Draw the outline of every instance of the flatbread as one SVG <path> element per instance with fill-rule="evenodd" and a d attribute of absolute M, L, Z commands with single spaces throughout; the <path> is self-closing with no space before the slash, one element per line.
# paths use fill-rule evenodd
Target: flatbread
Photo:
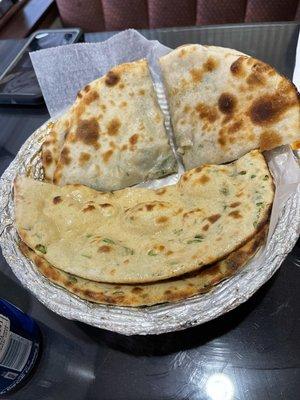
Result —
<path fill-rule="evenodd" d="M 101 78 L 92 82 L 79 92 L 75 103 L 70 110 L 54 123 L 49 136 L 42 147 L 42 158 L 46 179 L 60 185 L 80 183 L 98 190 L 107 191 L 115 190 L 148 180 L 164 176 L 177 171 L 177 165 L 175 157 L 169 144 L 164 125 L 164 118 L 158 103 L 151 79 L 147 61 L 141 60 L 134 62 L 120 65 L 114 68 Z"/>
<path fill-rule="evenodd" d="M 69 127 L 68 113 L 63 116 L 53 123 L 50 123 L 50 132 L 46 139 L 42 145 L 42 163 L 44 171 L 44 177 L 47 182 L 52 182 L 54 174 L 60 155 Z"/>
<path fill-rule="evenodd" d="M 239 55 L 235 50 L 199 45 L 187 45 L 179 48 L 160 58 L 160 63 L 169 102 L 172 123 L 178 150 L 183 156 L 184 165 L 188 169 L 207 163 L 225 163 L 236 159 L 253 149 L 268 150 L 284 144 L 289 144 L 300 138 L 300 118 L 298 94 L 294 85 L 268 65 L 247 55 Z"/>
<path fill-rule="evenodd" d="M 239 249 L 233 252 L 225 259 L 213 265 L 195 273 L 180 278 L 136 286 L 132 285 L 118 285 L 94 282 L 66 273 L 54 267 L 43 258 L 38 255 L 21 241 L 20 247 L 25 256 L 29 258 L 36 266 L 41 273 L 52 282 L 64 288 L 83 299 L 97 303 L 131 307 L 146 306 L 168 302 L 172 302 L 185 299 L 192 296 L 210 291 L 217 284 L 233 275 L 247 263 L 254 255 L 258 249 L 264 242 L 268 229 L 267 223 L 252 239 Z"/>
<path fill-rule="evenodd" d="M 274 196 L 273 181 L 263 155 L 258 151 L 253 151 L 233 163 L 222 166 L 211 165 L 200 167 L 185 173 L 177 184 L 159 189 L 129 188 L 111 193 L 104 193 L 79 185 L 68 185 L 63 188 L 24 177 L 18 177 L 15 182 L 14 191 L 16 225 L 20 236 L 24 242 L 57 268 L 87 279 L 104 282 L 130 283 L 155 281 L 181 275 L 217 261 L 223 258 L 254 236 L 257 231 L 268 218 Z"/>

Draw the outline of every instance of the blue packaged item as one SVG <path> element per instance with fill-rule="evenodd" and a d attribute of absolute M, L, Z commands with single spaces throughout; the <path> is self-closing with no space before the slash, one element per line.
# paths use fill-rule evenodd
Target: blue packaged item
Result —
<path fill-rule="evenodd" d="M 16 389 L 29 377 L 30 373 L 38 358 L 41 348 L 41 334 L 38 326 L 33 319 L 5 300 L 0 299 L 0 395 L 2 395 Z"/>

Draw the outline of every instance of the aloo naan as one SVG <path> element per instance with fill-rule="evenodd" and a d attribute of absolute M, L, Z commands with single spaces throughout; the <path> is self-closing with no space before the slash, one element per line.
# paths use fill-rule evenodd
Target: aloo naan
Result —
<path fill-rule="evenodd" d="M 225 163 L 236 159 L 253 149 L 268 150 L 284 144 L 289 144 L 300 138 L 300 112 L 298 94 L 294 85 L 268 65 L 263 62 L 234 50 L 213 46 L 188 45 L 180 47 L 159 59 L 170 108 L 171 118 L 178 150 L 182 154 L 185 167 L 189 169 L 207 163 Z"/>
<path fill-rule="evenodd" d="M 138 183 L 170 174 L 177 170 L 177 163 L 166 134 L 163 115 L 158 103 L 151 79 L 147 61 L 140 60 L 135 62 L 119 65 L 112 69 L 103 77 L 92 82 L 79 92 L 75 104 L 60 118 L 52 125 L 51 130 L 42 147 L 42 156 L 45 178 L 49 181 L 61 186 L 68 184 L 82 184 L 98 190 L 109 191 L 131 186 Z"/>

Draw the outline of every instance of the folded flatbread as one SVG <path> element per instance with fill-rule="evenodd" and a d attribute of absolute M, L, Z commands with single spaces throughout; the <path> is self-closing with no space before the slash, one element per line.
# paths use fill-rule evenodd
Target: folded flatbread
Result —
<path fill-rule="evenodd" d="M 272 179 L 263 155 L 258 151 L 252 151 L 237 161 L 223 166 L 211 165 L 200 167 L 185 173 L 177 184 L 158 189 L 129 188 L 111 193 L 98 192 L 84 186 L 76 185 L 58 186 L 19 176 L 14 185 L 15 213 L 18 232 L 23 241 L 56 268 L 84 278 L 96 281 L 124 283 L 151 282 L 181 275 L 217 261 L 223 258 L 252 238 L 269 217 L 274 192 Z"/>
<path fill-rule="evenodd" d="M 103 77 L 92 82 L 79 92 L 75 104 L 60 118 L 52 125 L 51 130 L 42 147 L 42 156 L 45 178 L 61 186 L 67 184 L 80 183 L 98 190 L 109 191 L 127 187 L 143 181 L 163 176 L 174 172 L 177 168 L 176 160 L 169 144 L 164 125 L 164 118 L 156 97 L 146 59 L 116 66 Z"/>
<path fill-rule="evenodd" d="M 178 150 L 183 156 L 184 166 L 189 169 L 205 163 L 225 163 L 238 158 L 253 149 L 268 150 L 284 144 L 289 144 L 300 138 L 300 114 L 298 94 L 294 85 L 268 65 L 247 55 L 240 54 L 234 50 L 214 46 L 188 45 L 176 49 L 160 59 L 160 64 L 169 102 L 172 123 Z"/>
<path fill-rule="evenodd" d="M 240 248 L 229 254 L 229 256 L 211 266 L 207 267 L 202 270 L 181 277 L 149 284 L 134 285 L 114 284 L 95 282 L 84 279 L 62 271 L 54 267 L 43 258 L 37 254 L 21 241 L 20 247 L 24 255 L 28 257 L 36 266 L 41 273 L 52 282 L 62 287 L 75 294 L 81 298 L 95 303 L 110 304 L 134 307 L 151 305 L 182 300 L 192 296 L 210 291 L 216 285 L 225 279 L 230 277 L 240 269 L 251 259 L 258 249 L 264 242 L 268 229 L 267 223 L 250 241 Z"/>

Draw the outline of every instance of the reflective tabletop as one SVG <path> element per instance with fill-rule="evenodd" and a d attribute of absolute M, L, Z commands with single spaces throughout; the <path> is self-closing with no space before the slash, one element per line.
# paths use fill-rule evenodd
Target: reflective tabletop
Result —
<path fill-rule="evenodd" d="M 29 382 L 22 389 L 4 398 L 18 400 L 48 400 L 141 399 L 254 400 L 300 399 L 300 245 L 299 240 L 278 272 L 248 301 L 236 309 L 209 323 L 183 331 L 155 336 L 124 336 L 65 319 L 48 310 L 20 285 L 2 256 L 0 254 L 0 297 L 11 302 L 36 319 L 43 333 L 43 351 L 38 367 Z M 251 24 L 151 30 L 141 31 L 147 38 L 160 40 L 165 46 L 174 47 L 186 43 L 212 44 L 235 48 L 270 63 L 291 79 L 294 67 L 295 53 L 300 26 L 295 23 L 275 23 L 270 24 Z M 19 148 L 30 134 L 50 117 L 45 106 L 33 107 L 0 106 L 0 176 L 14 158 Z M 23 44 L 22 40 L 0 41 L 0 74 L 14 57 Z M 86 41 L 103 41 L 114 33 L 107 32 L 84 35 Z"/>

